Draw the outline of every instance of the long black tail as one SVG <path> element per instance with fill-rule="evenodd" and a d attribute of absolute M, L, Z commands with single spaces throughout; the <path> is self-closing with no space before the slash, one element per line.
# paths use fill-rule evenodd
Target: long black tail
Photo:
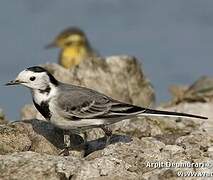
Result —
<path fill-rule="evenodd" d="M 196 115 L 184 113 L 173 112 L 169 111 L 156 110 L 150 109 L 146 109 L 141 113 L 138 115 L 145 116 L 161 116 L 176 117 L 181 117 L 192 118 L 207 119 L 208 119 L 207 117 Z"/>
<path fill-rule="evenodd" d="M 145 108 L 124 103 L 118 101 L 112 105 L 111 108 L 110 113 L 107 114 L 107 117 L 112 117 L 129 116 L 160 116 L 177 117 L 193 118 L 204 119 L 208 119 L 207 117 L 199 116 L 200 115 L 195 115 L 191 114 L 174 112 L 168 111 L 157 110 Z"/>

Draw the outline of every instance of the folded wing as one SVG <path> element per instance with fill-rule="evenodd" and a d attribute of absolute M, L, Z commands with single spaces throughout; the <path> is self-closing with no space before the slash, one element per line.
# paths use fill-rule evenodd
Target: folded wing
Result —
<path fill-rule="evenodd" d="M 85 119 L 96 119 L 98 118 L 102 119 L 115 118 L 125 116 L 134 116 L 145 111 L 145 109 L 143 108 L 127 104 L 114 100 L 102 94 L 95 92 L 75 91 L 71 91 L 73 92 L 65 93 L 61 93 L 57 100 L 59 109 L 58 108 L 58 113 L 64 117 L 72 120 Z"/>

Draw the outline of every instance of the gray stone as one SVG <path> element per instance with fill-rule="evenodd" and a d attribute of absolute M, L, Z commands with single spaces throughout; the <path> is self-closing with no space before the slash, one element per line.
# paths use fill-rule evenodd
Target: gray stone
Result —
<path fill-rule="evenodd" d="M 22 130 L 18 129 L 12 125 L 0 125 L 0 154 L 5 154 L 13 152 L 25 151 L 29 150 L 30 146 L 31 146 L 31 142 L 28 136 Z"/>
<path fill-rule="evenodd" d="M 26 180 L 36 180 L 41 179 L 39 180 L 47 179 L 52 180 L 71 179 L 72 177 L 77 171 L 80 166 L 80 161 L 76 158 L 70 156 L 70 157 L 53 156 L 49 155 L 43 155 L 38 153 L 32 152 L 28 151 L 30 152 L 22 152 L 16 153 L 9 155 L 0 155 L 0 179 L 7 180 L 15 179 Z"/>
<path fill-rule="evenodd" d="M 21 116 L 21 120 L 26 120 L 37 119 L 46 121 L 46 120 L 37 110 L 33 104 L 26 104 L 21 110 L 20 114 Z"/>
<path fill-rule="evenodd" d="M 137 105 L 146 106 L 152 105 L 155 101 L 155 97 L 153 88 L 151 84 L 144 74 L 141 66 L 138 62 L 134 57 L 126 56 L 114 56 L 103 59 L 98 58 L 90 59 L 68 70 L 56 64 L 48 64 L 44 65 L 58 79 L 64 82 L 83 86 L 97 90 L 118 100 Z"/>
<path fill-rule="evenodd" d="M 54 131 L 54 128 L 48 123 L 42 121 L 36 120 L 30 120 L 26 122 L 14 122 L 9 124 L 3 125 L 0 126 L 0 140 L 1 138 L 0 145 L 1 149 L 0 150 L 0 154 L 5 154 L 13 152 L 32 150 L 36 152 L 53 154 L 57 154 L 57 148 L 55 147 L 61 146 L 59 145 L 63 146 L 59 139 L 60 139 L 61 135 L 57 135 L 57 131 Z"/>
<path fill-rule="evenodd" d="M 170 87 L 170 91 L 173 97 L 173 100 L 169 103 L 172 104 L 178 104 L 182 102 L 208 102 L 213 100 L 213 77 L 203 76 L 202 76 L 191 85 L 189 86 L 180 86 L 174 85 Z"/>
<path fill-rule="evenodd" d="M 186 162 L 190 163 L 195 162 L 200 163 L 211 162 L 212 157 L 213 137 L 207 133 L 199 130 L 187 135 L 182 135 L 170 144 L 165 144 L 164 142 L 153 137 L 132 137 L 132 140 L 128 139 L 128 136 L 124 135 L 114 135 L 110 142 L 111 144 L 104 148 L 104 138 L 94 140 L 88 142 L 87 151 L 89 151 L 88 155 L 84 158 L 81 156 L 76 156 L 73 154 L 67 157 L 59 156 L 57 154 L 62 144 L 60 140 L 61 136 L 61 132 L 55 129 L 44 121 L 32 120 L 28 120 L 23 122 L 17 122 L 11 125 L 3 125 L 5 130 L 0 129 L 3 134 L 8 137 L 11 142 L 15 142 L 14 146 L 17 150 L 4 152 L 0 157 L 0 179 L 29 179 L 30 176 L 33 179 L 67 179 L 71 178 L 76 180 L 87 179 L 162 179 L 169 178 L 178 179 L 177 174 L 178 170 L 184 172 L 191 171 L 195 172 L 193 168 L 155 167 L 149 164 L 159 162 L 171 162 L 175 163 Z M 9 133 L 11 127 L 16 134 L 17 139 L 10 139 L 14 133 Z M 210 172 L 212 170 L 208 168 L 205 168 L 197 170 Z M 26 142 L 21 145 L 20 147 L 21 142 Z M 34 152 L 26 152 L 29 150 Z"/>

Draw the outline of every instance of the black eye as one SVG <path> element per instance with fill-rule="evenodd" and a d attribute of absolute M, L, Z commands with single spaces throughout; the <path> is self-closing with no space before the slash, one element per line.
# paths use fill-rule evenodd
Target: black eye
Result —
<path fill-rule="evenodd" d="M 34 76 L 30 77 L 30 81 L 34 81 L 36 78 L 37 77 Z"/>

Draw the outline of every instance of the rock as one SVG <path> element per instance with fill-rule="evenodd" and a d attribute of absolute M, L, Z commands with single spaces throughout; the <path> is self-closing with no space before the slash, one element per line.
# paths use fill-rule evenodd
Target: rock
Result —
<path fill-rule="evenodd" d="M 175 141 L 178 137 L 183 136 L 189 134 L 194 131 L 200 129 L 202 129 L 201 126 L 204 127 L 204 126 L 209 127 L 209 123 L 205 124 L 208 121 L 197 119 L 178 118 L 160 117 L 143 117 L 145 118 L 140 118 L 128 120 L 126 120 L 113 124 L 109 126 L 113 131 L 114 134 L 123 134 L 140 138 L 153 136 L 162 141 L 166 144 L 174 144 Z M 86 132 L 87 136 L 86 136 L 88 140 L 96 139 L 104 136 L 103 130 L 99 129 L 94 129 Z M 196 114 L 202 114 L 201 111 L 196 111 L 196 107 L 195 105 L 194 107 L 195 109 L 191 108 L 185 109 L 185 111 L 180 108 L 175 107 L 171 108 L 159 108 L 157 109 L 183 112 L 190 112 Z M 211 104 L 209 104 L 206 108 L 204 112 L 210 110 L 211 106 Z M 207 116 L 209 115 L 207 114 L 203 114 Z M 199 109 L 202 110 L 202 108 Z"/>
<path fill-rule="evenodd" d="M 65 69 L 57 64 L 48 64 L 44 65 L 55 77 L 61 81 L 72 84 L 84 86 L 89 88 L 94 89 L 118 100 L 129 103 L 142 106 L 149 106 L 155 102 L 155 97 L 153 88 L 151 84 L 144 74 L 141 67 L 136 58 L 128 56 L 112 56 L 105 59 L 97 58 L 87 60 L 69 70 Z"/>
<path fill-rule="evenodd" d="M 150 160 L 154 158 L 159 160 L 163 158 L 157 155 L 161 152 L 160 151 L 165 145 L 151 138 L 147 138 L 141 141 L 135 138 L 132 142 L 127 144 L 123 144 L 119 143 L 114 145 L 110 145 L 102 151 L 98 151 L 94 153 L 82 160 L 75 158 L 71 156 L 64 158 L 65 157 L 56 156 L 34 153 L 35 152 L 16 153 L 9 155 L 0 156 L 1 165 L 0 168 L 1 175 L 0 176 L 3 179 L 30 179 L 44 179 L 42 178 L 51 179 L 60 179 L 62 175 L 65 179 L 73 178 L 74 179 L 88 179 L 99 178 L 103 176 L 110 179 L 116 179 L 120 178 L 131 179 L 139 179 L 144 171 L 144 161 L 146 156 L 148 157 L 151 153 L 155 153 L 155 157 L 149 157 Z M 155 147 L 155 151 L 151 152 L 147 149 Z"/>
<path fill-rule="evenodd" d="M 143 139 L 134 138 L 130 143 L 118 143 L 109 145 L 105 149 L 94 152 L 83 159 L 78 157 L 69 156 L 67 157 L 43 154 L 39 154 L 34 152 L 21 152 L 8 155 L 0 155 L 0 178 L 3 179 L 70 179 L 78 180 L 85 179 L 108 179 L 112 180 L 119 179 L 174 179 L 180 179 L 177 175 L 178 172 L 194 172 L 198 171 L 205 172 L 210 172 L 212 171 L 211 167 L 195 168 L 180 167 L 182 163 L 187 163 L 190 165 L 193 163 L 212 163 L 211 159 L 204 149 L 199 150 L 199 156 L 195 156 L 187 153 L 187 149 L 177 145 L 167 145 L 151 137 L 141 138 Z M 187 136 L 184 138 L 192 138 L 192 142 L 196 142 L 195 146 L 197 145 L 200 147 L 201 142 L 194 139 L 203 137 L 198 134 L 193 140 L 193 136 Z M 212 144 L 212 139 L 210 139 L 205 142 Z M 188 144 L 186 144 L 186 148 L 188 148 Z"/>
<path fill-rule="evenodd" d="M 74 174 L 78 172 L 77 171 L 80 166 L 80 162 L 81 161 L 76 158 L 70 156 L 70 157 L 53 156 L 49 155 L 43 155 L 38 153 L 32 152 L 23 152 L 19 153 L 15 153 L 10 155 L 0 155 L 0 179 L 5 180 L 15 179 L 26 180 L 30 180 L 28 179 L 35 180 L 42 179 L 59 180 L 63 179 L 66 180 L 71 179 Z"/>
<path fill-rule="evenodd" d="M 170 92 L 172 93 L 173 97 L 171 104 L 177 104 L 184 101 L 185 102 L 205 102 L 213 100 L 213 79 L 212 77 L 204 76 L 200 78 L 191 85 L 189 86 L 178 86 L 174 85 L 170 87 Z"/>
<path fill-rule="evenodd" d="M 21 114 L 21 120 L 30 120 L 36 118 L 34 119 L 44 120 L 46 121 L 44 117 L 39 113 L 33 104 L 26 104 L 21 110 L 20 116 Z"/>
<path fill-rule="evenodd" d="M 63 138 L 61 134 L 56 131 L 52 125 L 46 122 L 41 121 L 37 120 L 29 120 L 25 122 L 14 122 L 9 124 L 3 125 L 0 126 L 0 140 L 1 138 L 0 145 L 1 149 L 0 150 L 0 154 L 5 154 L 15 152 L 31 150 L 41 153 L 55 154 L 59 153 L 57 147 L 62 148 L 63 146 Z"/>
<path fill-rule="evenodd" d="M 31 142 L 28 136 L 24 133 L 18 129 L 13 127 L 14 126 L 8 125 L 1 125 L 0 128 L 0 154 L 5 154 L 13 152 L 24 151 L 30 150 L 29 149 L 31 145 Z"/>
<path fill-rule="evenodd" d="M 0 154 L 6 154 L 14 152 L 27 151 L 32 151 L 37 152 L 43 154 L 58 155 L 64 148 L 64 140 L 63 136 L 65 131 L 56 128 L 51 124 L 42 120 L 32 119 L 28 120 L 19 121 L 3 125 L 0 126 Z M 102 136 L 102 138 L 91 141 L 88 142 L 84 147 L 80 147 L 80 149 L 77 147 L 72 148 L 71 155 L 78 157 L 82 157 L 91 153 L 97 150 L 104 148 L 106 140 Z M 115 135 L 111 138 L 110 143 L 123 142 L 128 142 L 132 140 L 130 138 L 123 136 Z M 75 135 L 73 140 L 76 142 L 82 142 L 82 137 Z M 74 143 L 71 145 L 80 145 L 75 143 Z"/>
<path fill-rule="evenodd" d="M 193 132 L 189 135 L 180 137 L 177 139 L 175 144 L 176 144 L 184 148 L 190 150 L 189 152 L 192 153 L 193 151 L 191 150 L 200 150 L 204 153 L 207 152 L 208 148 L 212 146 L 213 144 L 212 139 L 213 141 L 213 135 L 205 132 L 194 131 L 196 132 Z"/>
<path fill-rule="evenodd" d="M 24 105 L 24 106 L 21 110 L 21 119 L 24 120 L 32 119 L 37 117 L 38 112 L 33 104 L 28 104 Z"/>
<path fill-rule="evenodd" d="M 0 109 L 0 124 L 4 124 L 8 122 L 7 121 L 5 118 L 5 115 L 2 109 Z"/>
<path fill-rule="evenodd" d="M 205 132 L 213 133 L 213 120 L 212 122 L 213 116 L 213 110 L 212 112 L 213 102 L 211 101 L 209 102 L 197 102 L 193 103 L 187 102 L 182 102 L 177 105 L 173 105 L 169 107 L 162 107 L 162 109 L 172 111 L 184 112 L 194 114 L 200 115 L 208 117 L 208 119 L 206 120 L 196 119 L 192 119 L 189 121 L 187 120 L 186 122 L 192 122 L 197 125 L 195 126 L 202 131 L 207 131 Z M 192 128 L 193 130 L 193 127 Z"/>
<path fill-rule="evenodd" d="M 4 119 L 5 117 L 5 116 L 2 109 L 0 109 L 0 119 Z"/>

